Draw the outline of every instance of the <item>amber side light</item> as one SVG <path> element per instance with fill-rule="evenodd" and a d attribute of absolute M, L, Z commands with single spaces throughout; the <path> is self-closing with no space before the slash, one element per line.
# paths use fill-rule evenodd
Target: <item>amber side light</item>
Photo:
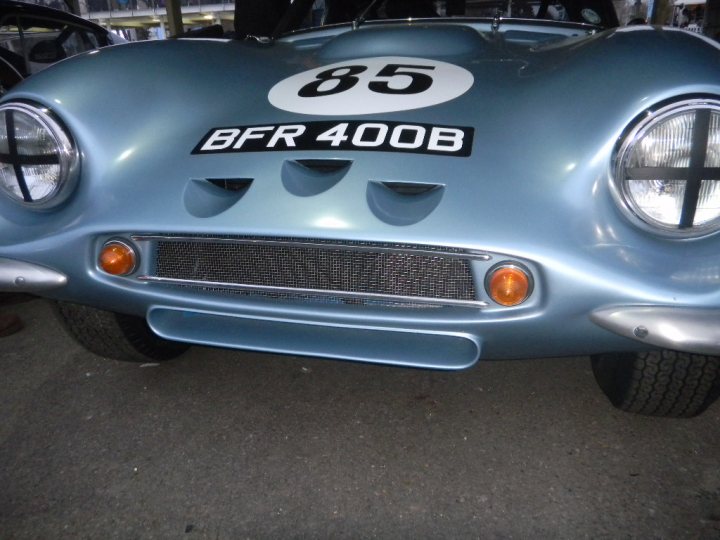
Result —
<path fill-rule="evenodd" d="M 531 291 L 532 283 L 530 276 L 525 270 L 517 266 L 508 264 L 500 266 L 492 270 L 486 281 L 487 292 L 494 301 L 499 304 L 507 307 L 519 305 L 527 299 Z"/>
<path fill-rule="evenodd" d="M 102 249 L 99 258 L 99 267 L 108 274 L 120 276 L 127 275 L 133 272 L 136 267 L 137 258 L 133 248 L 122 242 L 112 241 L 105 244 Z"/>

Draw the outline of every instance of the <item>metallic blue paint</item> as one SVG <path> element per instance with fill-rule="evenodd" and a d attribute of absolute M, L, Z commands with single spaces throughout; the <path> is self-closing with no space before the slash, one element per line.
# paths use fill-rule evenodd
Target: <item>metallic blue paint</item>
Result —
<path fill-rule="evenodd" d="M 686 241 L 663 238 L 638 229 L 619 212 L 610 193 L 611 164 L 619 136 L 648 107 L 689 95 L 720 96 L 720 52 L 717 47 L 689 33 L 650 27 L 591 32 L 581 26 L 509 24 L 494 34 L 482 23 L 370 24 L 352 32 L 345 28 L 298 33 L 268 46 L 250 42 L 185 40 L 124 45 L 77 57 L 32 77 L 3 98 L 3 102 L 26 100 L 50 108 L 69 129 L 81 154 L 81 172 L 74 192 L 62 206 L 39 213 L 0 197 L 0 271 L 4 258 L 33 263 L 67 275 L 67 285 L 42 293 L 52 297 L 146 317 L 159 335 L 192 343 L 450 369 L 469 366 L 478 358 L 508 358 L 644 350 L 645 342 L 605 329 L 591 320 L 593 311 L 616 306 L 659 306 L 669 314 L 675 308 L 704 310 L 716 318 L 720 312 L 720 253 L 717 235 Z M 218 297 L 106 275 L 95 266 L 99 246 L 112 237 L 130 238 L 134 234 L 195 234 L 359 240 L 459 247 L 489 252 L 493 260 L 472 262 L 475 279 L 484 300 L 484 271 L 501 260 L 519 261 L 532 271 L 536 288 L 528 301 L 516 307 L 413 309 L 373 306 L 319 304 L 255 297 Z M 428 57 L 459 65 L 472 73 L 476 82 L 466 94 L 446 103 L 421 109 L 349 118 L 359 120 L 472 126 L 476 132 L 470 158 L 349 151 L 270 152 L 242 154 L 190 155 L 200 138 L 213 127 L 308 122 L 318 118 L 277 110 L 267 100 L 268 92 L 280 79 L 339 60 L 380 54 Z M 341 159 L 350 165 L 322 189 L 298 193 L 297 159 Z M 428 196 L 397 203 L 378 186 L 383 182 L 427 183 L 442 186 Z M 199 178 L 252 178 L 246 192 L 216 194 L 198 187 Z M 0 289 L 13 290 L 13 284 L 0 280 Z"/>

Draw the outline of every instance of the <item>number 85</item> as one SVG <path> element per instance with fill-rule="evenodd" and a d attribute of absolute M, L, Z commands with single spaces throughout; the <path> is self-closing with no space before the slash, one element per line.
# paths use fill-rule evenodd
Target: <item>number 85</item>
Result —
<path fill-rule="evenodd" d="M 435 66 L 388 64 L 377 73 L 376 77 L 388 78 L 397 77 L 407 77 L 411 80 L 405 87 L 399 88 L 390 87 L 390 80 L 373 80 L 368 83 L 368 88 L 373 92 L 385 94 L 398 94 L 405 95 L 422 93 L 430 88 L 433 83 L 433 78 L 425 73 L 414 71 L 400 71 L 404 70 L 434 70 Z M 302 87 L 298 92 L 298 96 L 305 98 L 326 96 L 344 92 L 354 87 L 361 79 L 356 76 L 368 70 L 367 66 L 359 65 L 352 65 L 338 67 L 321 72 L 316 75 L 316 80 Z M 329 86 L 328 83 L 333 81 L 336 83 L 328 88 L 320 88 Z"/>

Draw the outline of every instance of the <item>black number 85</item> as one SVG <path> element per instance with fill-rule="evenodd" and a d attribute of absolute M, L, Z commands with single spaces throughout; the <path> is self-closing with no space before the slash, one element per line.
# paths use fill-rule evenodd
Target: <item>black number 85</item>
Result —
<path fill-rule="evenodd" d="M 308 98 L 332 95 L 344 92 L 354 87 L 361 79 L 356 76 L 368 70 L 367 66 L 359 65 L 352 65 L 338 67 L 326 70 L 317 74 L 316 80 L 302 87 L 298 92 L 298 96 Z M 433 83 L 433 78 L 425 73 L 414 71 L 400 71 L 404 70 L 434 70 L 435 66 L 388 64 L 379 71 L 375 77 L 390 79 L 397 76 L 410 77 L 410 83 L 400 89 L 391 87 L 388 80 L 373 80 L 368 83 L 368 88 L 373 92 L 385 94 L 400 94 L 405 95 L 422 93 L 430 88 Z M 330 81 L 337 81 L 334 85 L 329 88 L 321 90 L 321 86 Z"/>

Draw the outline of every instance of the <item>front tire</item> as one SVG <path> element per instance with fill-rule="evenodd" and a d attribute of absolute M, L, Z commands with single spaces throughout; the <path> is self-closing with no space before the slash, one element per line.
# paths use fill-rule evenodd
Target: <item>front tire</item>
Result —
<path fill-rule="evenodd" d="M 103 357 L 122 361 L 141 362 L 155 362 L 173 359 L 186 351 L 189 345 L 160 338 L 148 326 L 144 318 L 101 310 L 87 306 L 56 301 L 56 312 L 66 329 L 77 342 L 91 352 Z"/>
<path fill-rule="evenodd" d="M 624 411 L 653 416 L 678 417 L 692 417 L 702 412 L 717 398 L 720 382 L 720 357 L 702 355 L 666 350 L 638 353 L 605 354 L 591 357 L 593 373 L 599 385 L 614 406 Z"/>

